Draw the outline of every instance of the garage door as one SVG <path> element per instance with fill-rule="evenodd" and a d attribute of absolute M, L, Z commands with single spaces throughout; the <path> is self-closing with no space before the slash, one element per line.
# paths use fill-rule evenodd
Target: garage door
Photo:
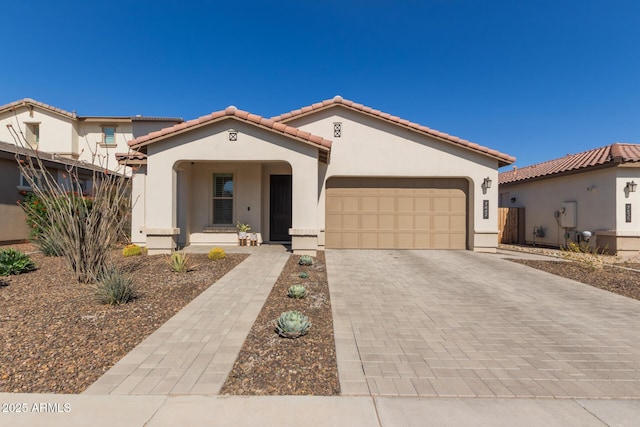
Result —
<path fill-rule="evenodd" d="M 467 199 L 467 182 L 461 179 L 387 178 L 330 178 L 327 183 L 326 195 L 325 244 L 327 248 L 352 248 L 373 249 L 377 248 L 418 249 L 466 249 Z"/>

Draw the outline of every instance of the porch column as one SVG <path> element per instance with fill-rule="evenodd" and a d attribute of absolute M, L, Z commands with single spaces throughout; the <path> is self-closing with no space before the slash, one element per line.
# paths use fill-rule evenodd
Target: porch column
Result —
<path fill-rule="evenodd" d="M 172 165 L 149 164 L 147 174 L 147 198 L 146 221 L 146 243 L 149 254 L 168 254 L 177 247 L 177 237 L 180 231 L 176 224 L 176 205 L 177 185 L 176 172 Z"/>
<path fill-rule="evenodd" d="M 302 159 L 295 159 L 298 161 L 292 164 L 292 227 L 289 231 L 292 243 L 292 250 L 295 254 L 310 255 L 315 256 L 318 246 L 318 217 L 317 213 L 318 199 L 318 158 L 306 157 Z"/>

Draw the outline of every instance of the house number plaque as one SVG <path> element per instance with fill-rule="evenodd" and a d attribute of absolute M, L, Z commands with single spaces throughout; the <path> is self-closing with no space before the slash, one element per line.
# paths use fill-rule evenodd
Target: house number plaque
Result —
<path fill-rule="evenodd" d="M 489 219 L 489 200 L 483 200 L 483 219 Z"/>
<path fill-rule="evenodd" d="M 631 204 L 629 203 L 628 202 L 625 206 L 625 221 L 628 223 L 632 222 L 631 221 Z"/>

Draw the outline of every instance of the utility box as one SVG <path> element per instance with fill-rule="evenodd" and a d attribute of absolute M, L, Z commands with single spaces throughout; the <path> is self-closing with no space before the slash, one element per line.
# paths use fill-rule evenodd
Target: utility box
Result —
<path fill-rule="evenodd" d="M 577 202 L 565 202 L 561 204 L 559 219 L 560 226 L 564 228 L 573 228 L 577 227 Z"/>

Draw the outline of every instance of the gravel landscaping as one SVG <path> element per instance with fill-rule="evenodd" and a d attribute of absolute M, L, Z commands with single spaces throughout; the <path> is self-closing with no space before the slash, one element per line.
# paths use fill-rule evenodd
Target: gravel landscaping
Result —
<path fill-rule="evenodd" d="M 137 298 L 126 304 L 118 306 L 103 305 L 95 301 L 93 285 L 77 284 L 63 258 L 45 257 L 37 253 L 30 255 L 38 270 L 18 275 L 0 278 L 0 336 L 2 340 L 0 356 L 0 392 L 61 393 L 80 393 L 96 380 L 121 358 L 198 295 L 246 258 L 247 254 L 228 254 L 224 260 L 212 261 L 204 255 L 189 255 L 195 270 L 184 274 L 174 273 L 169 269 L 166 256 L 141 256 L 124 258 L 117 250 L 111 254 L 112 261 L 133 277 L 137 292 Z M 28 253 L 35 249 L 31 244 L 9 246 Z"/>
<path fill-rule="evenodd" d="M 616 266 L 606 266 L 601 269 L 592 270 L 574 262 L 556 261 L 544 261 L 517 259 L 511 259 L 511 261 L 526 265 L 541 270 L 577 281 L 624 296 L 638 300 L 640 300 L 640 270 L 640 265 L 627 263 Z"/>
<path fill-rule="evenodd" d="M 319 252 L 312 267 L 298 266 L 299 256 L 292 255 L 289 259 L 260 312 L 220 393 L 239 395 L 339 395 L 339 385 L 333 328 L 333 321 L 323 252 Z M 308 316 L 312 325 L 307 335 L 294 339 L 280 337 L 276 332 L 276 321 L 281 313 L 290 310 L 297 310 Z M 308 290 L 307 297 L 300 299 L 287 298 L 287 291 L 292 284 L 303 284 Z M 305 279 L 299 277 L 300 272 L 307 272 L 309 277 Z"/>

